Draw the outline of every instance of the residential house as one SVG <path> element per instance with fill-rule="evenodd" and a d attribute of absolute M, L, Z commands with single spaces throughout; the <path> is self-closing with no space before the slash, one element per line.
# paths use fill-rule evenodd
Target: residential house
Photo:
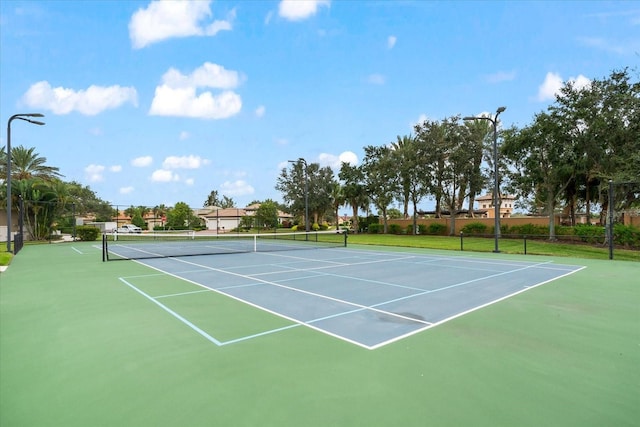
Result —
<path fill-rule="evenodd" d="M 484 217 L 489 218 L 495 218 L 495 212 L 492 193 L 488 193 L 488 194 L 478 197 L 474 200 L 479 204 L 479 210 L 484 212 Z M 516 197 L 512 195 L 501 195 L 500 216 L 502 218 L 510 218 L 514 210 L 514 205 Z"/>

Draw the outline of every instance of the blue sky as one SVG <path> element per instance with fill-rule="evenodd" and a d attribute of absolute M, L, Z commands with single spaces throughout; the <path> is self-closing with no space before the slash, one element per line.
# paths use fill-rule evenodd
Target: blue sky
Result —
<path fill-rule="evenodd" d="M 118 205 L 172 205 L 181 201 L 200 208 L 212 190 L 232 198 L 239 208 L 256 199 L 283 200 L 274 187 L 278 175 L 289 159 L 302 158 L 338 169 L 340 161 L 361 162 L 365 145 L 384 145 L 412 132 L 412 125 L 425 118 L 440 120 L 451 115 L 477 115 L 506 105 L 502 124 L 524 126 L 549 105 L 559 87 L 570 78 L 580 84 L 608 76 L 612 70 L 640 65 L 640 2 L 340 1 L 70 1 L 1 1 L 0 6 L 0 118 L 4 124 L 13 113 L 43 112 L 44 128 L 15 120 L 12 125 L 12 146 L 32 147 L 65 177 L 89 186 L 102 199 Z M 4 133 L 0 145 L 7 145 Z"/>

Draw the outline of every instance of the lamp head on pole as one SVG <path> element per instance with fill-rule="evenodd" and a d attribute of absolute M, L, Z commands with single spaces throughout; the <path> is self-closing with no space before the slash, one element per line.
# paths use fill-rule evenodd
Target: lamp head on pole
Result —
<path fill-rule="evenodd" d="M 506 107 L 502 106 L 498 108 L 496 112 L 498 114 L 499 114 L 505 111 L 506 109 Z"/>

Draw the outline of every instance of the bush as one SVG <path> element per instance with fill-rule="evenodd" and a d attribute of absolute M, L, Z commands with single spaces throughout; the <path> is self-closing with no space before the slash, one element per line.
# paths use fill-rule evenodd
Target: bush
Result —
<path fill-rule="evenodd" d="M 506 234 L 521 236 L 541 236 L 548 235 L 549 230 L 547 226 L 536 225 L 528 223 L 530 224 L 517 225 L 510 227 Z"/>
<path fill-rule="evenodd" d="M 614 224 L 614 243 L 629 248 L 640 248 L 640 228 L 635 227 L 631 226 L 626 226 L 622 224 Z"/>
<path fill-rule="evenodd" d="M 388 230 L 390 234 L 402 234 L 402 227 L 398 224 L 389 224 L 388 226 Z"/>
<path fill-rule="evenodd" d="M 100 233 L 100 229 L 96 227 L 92 226 L 78 226 L 76 228 L 77 238 L 82 241 L 93 241 L 97 240 Z"/>
<path fill-rule="evenodd" d="M 428 226 L 427 233 L 427 234 L 434 235 L 446 235 L 447 233 L 447 229 L 446 225 L 439 223 L 432 223 Z M 423 234 L 422 232 L 421 230 L 421 234 Z"/>
<path fill-rule="evenodd" d="M 320 225 L 316 222 L 315 221 L 312 225 L 311 229 L 314 231 L 318 231 L 320 229 Z"/>
<path fill-rule="evenodd" d="M 487 227 L 485 224 L 477 222 L 467 224 L 460 230 L 466 235 L 468 234 L 473 235 L 477 235 L 486 234 L 487 232 Z"/>
<path fill-rule="evenodd" d="M 574 228 L 574 232 L 576 236 L 579 236 L 580 240 L 587 243 L 601 243 L 605 241 L 605 228 L 600 226 L 588 225 L 576 225 Z"/>
<path fill-rule="evenodd" d="M 373 234 L 377 234 L 382 233 L 383 229 L 383 226 L 380 224 L 369 224 L 368 229 L 368 233 Z"/>

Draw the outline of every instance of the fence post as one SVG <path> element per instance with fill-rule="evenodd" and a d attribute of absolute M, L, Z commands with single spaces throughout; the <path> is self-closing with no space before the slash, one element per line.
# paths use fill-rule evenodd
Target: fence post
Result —
<path fill-rule="evenodd" d="M 463 233 L 461 230 L 460 235 L 460 249 L 461 251 L 465 250 L 463 248 Z"/>
<path fill-rule="evenodd" d="M 527 237 L 525 234 L 524 239 L 524 253 L 526 256 L 527 252 Z"/>

